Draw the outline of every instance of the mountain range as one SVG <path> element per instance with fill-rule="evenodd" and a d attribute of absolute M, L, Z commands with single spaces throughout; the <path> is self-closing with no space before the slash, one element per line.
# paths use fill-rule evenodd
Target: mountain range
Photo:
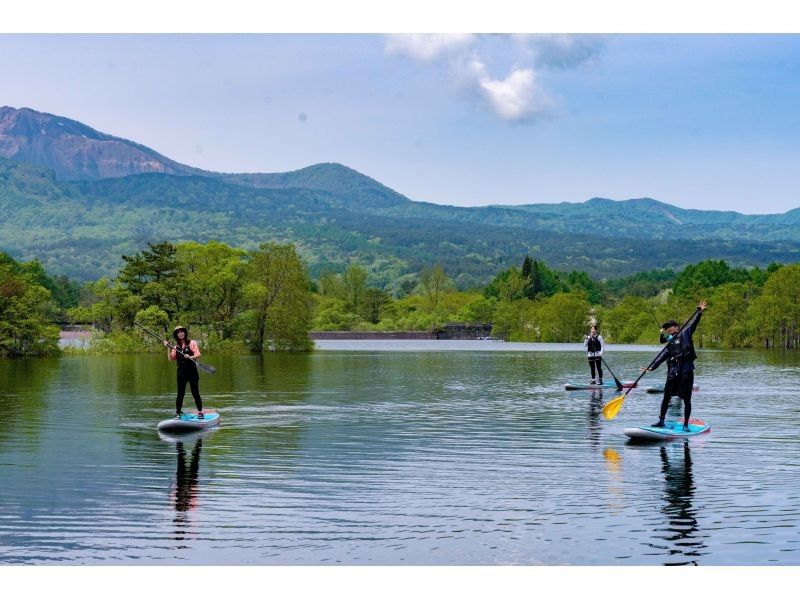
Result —
<path fill-rule="evenodd" d="M 774 261 L 797 261 L 800 256 L 800 208 L 782 214 L 756 215 L 680 208 L 648 198 L 617 201 L 597 197 L 584 202 L 462 208 L 415 201 L 350 168 L 336 163 L 318 164 L 287 173 L 219 173 L 183 165 L 143 145 L 100 132 L 80 122 L 26 108 L 1 107 L 0 112 L 0 249 L 20 259 L 39 259 L 50 272 L 84 280 L 115 274 L 124 255 L 137 251 L 149 241 L 217 240 L 248 248 L 267 241 L 294 242 L 315 274 L 324 268 L 342 269 L 352 259 L 368 267 L 374 283 L 388 285 L 438 261 L 462 288 L 483 283 L 507 265 L 519 264 L 525 254 L 544 260 L 554 269 L 583 270 L 600 279 L 658 267 L 676 268 L 707 258 L 724 259 L 737 266 L 762 266 Z"/>

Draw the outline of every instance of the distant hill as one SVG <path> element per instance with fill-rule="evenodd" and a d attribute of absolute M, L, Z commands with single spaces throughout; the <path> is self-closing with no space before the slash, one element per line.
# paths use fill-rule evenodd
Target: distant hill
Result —
<path fill-rule="evenodd" d="M 190 174 L 201 171 L 182 165 L 163 156 L 151 149 L 133 142 L 102 133 L 77 121 L 25 108 L 19 109 L 3 106 L 0 110 L 0 156 L 43 166 L 53 170 L 57 178 L 66 180 L 75 179 L 99 179 L 151 172 L 158 172 L 174 174 Z"/>
<path fill-rule="evenodd" d="M 315 273 L 326 267 L 341 268 L 353 258 L 369 267 L 374 282 L 390 285 L 403 275 L 439 260 L 462 286 L 484 283 L 499 269 L 518 262 L 526 252 L 561 270 L 581 269 L 601 278 L 658 267 L 678 268 L 707 258 L 724 259 L 737 266 L 765 265 L 773 261 L 800 260 L 800 209 L 777 215 L 752 216 L 731 212 L 684 210 L 649 198 L 618 201 L 596 198 L 586 202 L 464 208 L 413 201 L 367 176 L 340 164 L 317 164 L 289 173 L 215 173 L 179 164 L 144 146 L 101 133 L 76 121 L 31 110 L 0 107 L 0 249 L 22 259 L 40 258 L 49 270 L 83 280 L 116 273 L 122 254 L 136 251 L 148 241 L 217 239 L 249 248 L 268 240 L 295 242 Z"/>

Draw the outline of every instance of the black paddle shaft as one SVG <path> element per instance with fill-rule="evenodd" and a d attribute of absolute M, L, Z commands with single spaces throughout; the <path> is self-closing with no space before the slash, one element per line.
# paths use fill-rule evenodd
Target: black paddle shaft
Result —
<path fill-rule="evenodd" d="M 163 343 L 167 342 L 167 346 L 171 349 L 176 351 L 176 354 L 180 355 L 182 358 L 187 359 L 191 361 L 197 365 L 197 361 L 190 359 L 180 351 L 179 352 L 175 346 L 169 344 L 166 340 L 161 338 L 161 337 L 146 327 L 134 321 L 134 324 L 142 329 L 158 340 Z"/>
<path fill-rule="evenodd" d="M 662 354 L 668 350 L 669 344 L 667 344 L 651 362 L 644 371 L 641 372 L 639 376 L 634 382 L 632 386 L 628 388 L 624 395 L 625 396 L 635 387 L 641 379 L 649 370 L 662 355 Z M 684 324 L 681 328 L 682 330 L 691 323 L 700 310 L 699 306 L 695 311 Z"/>
<path fill-rule="evenodd" d="M 601 361 L 605 366 L 611 374 L 615 381 L 618 387 L 618 391 L 622 390 L 623 386 L 619 379 L 616 377 L 614 373 L 608 365 L 604 358 L 600 356 Z"/>
<path fill-rule="evenodd" d="M 134 321 L 134 324 L 144 330 L 149 334 L 163 343 L 166 343 L 170 349 L 175 350 L 176 354 L 182 356 L 180 357 L 193 363 L 197 369 L 202 370 L 210 374 L 216 373 L 216 369 L 212 366 L 200 362 L 185 355 L 174 346 L 170 345 L 167 341 L 156 334 L 144 326 Z"/>

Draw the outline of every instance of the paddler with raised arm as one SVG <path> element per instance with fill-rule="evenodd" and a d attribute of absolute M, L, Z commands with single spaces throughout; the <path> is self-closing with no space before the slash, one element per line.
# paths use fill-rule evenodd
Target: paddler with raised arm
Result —
<path fill-rule="evenodd" d="M 693 343 L 693 335 L 708 304 L 702 299 L 698 305 L 698 312 L 696 316 L 685 328 L 681 329 L 680 325 L 675 320 L 669 320 L 662 325 L 662 337 L 667 344 L 667 350 L 654 362 L 650 368 L 642 368 L 642 371 L 653 371 L 666 361 L 668 366 L 667 378 L 658 421 L 652 427 L 664 427 L 666 414 L 668 409 L 671 397 L 676 395 L 684 401 L 684 431 L 689 431 L 689 422 L 692 408 L 691 401 L 694 379 L 694 363 L 697 357 Z"/>

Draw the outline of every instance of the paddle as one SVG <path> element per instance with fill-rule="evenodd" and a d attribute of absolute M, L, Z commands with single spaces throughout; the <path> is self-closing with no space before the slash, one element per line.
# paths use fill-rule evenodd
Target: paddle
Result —
<path fill-rule="evenodd" d="M 191 359 L 176 349 L 176 347 L 166 343 L 169 348 L 176 351 L 176 354 L 181 356 L 182 358 L 186 359 L 195 364 L 196 367 L 208 373 L 212 374 L 216 372 L 215 368 L 209 365 L 198 362 L 197 360 Z M 134 324 L 164 344 L 166 341 L 144 326 L 134 321 Z"/>
<path fill-rule="evenodd" d="M 616 385 L 619 392 L 623 391 L 623 385 L 621 382 L 615 375 L 601 355 L 600 357 L 602 362 L 611 374 L 614 379 Z"/>
<path fill-rule="evenodd" d="M 660 329 L 661 327 L 659 321 L 656 316 L 655 310 L 652 304 L 649 304 L 649 312 L 655 323 Z"/>
<path fill-rule="evenodd" d="M 649 312 L 651 315 L 657 327 L 658 326 L 659 327 L 661 334 L 660 338 L 660 342 L 666 342 L 662 339 L 664 339 L 663 334 L 663 329 L 661 329 L 661 325 L 660 325 L 655 313 L 655 309 L 651 303 L 649 306 Z"/>
<path fill-rule="evenodd" d="M 659 358 L 668 350 L 669 344 L 667 344 L 651 362 L 640 374 L 631 387 L 629 387 L 625 393 L 614 398 L 602 407 L 602 412 L 605 418 L 609 420 L 613 419 L 621 409 L 623 403 L 629 392 L 636 386 L 641 379 Z M 692 315 L 684 324 L 681 328 L 682 331 L 695 317 L 701 311 L 699 306 Z"/>

